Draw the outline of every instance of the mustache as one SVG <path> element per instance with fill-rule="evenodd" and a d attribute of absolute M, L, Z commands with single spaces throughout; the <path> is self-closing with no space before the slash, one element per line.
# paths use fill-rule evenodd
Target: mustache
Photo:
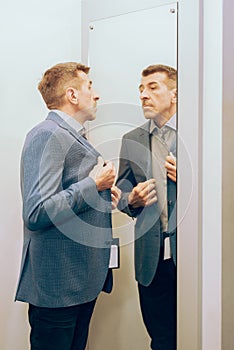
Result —
<path fill-rule="evenodd" d="M 144 103 L 143 101 L 142 106 L 143 107 L 152 107 L 152 105 L 148 103 Z"/>

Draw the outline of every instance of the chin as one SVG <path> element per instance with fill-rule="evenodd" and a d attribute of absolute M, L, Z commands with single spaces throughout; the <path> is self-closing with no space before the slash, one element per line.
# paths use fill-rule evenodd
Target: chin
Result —
<path fill-rule="evenodd" d="M 145 120 L 146 119 L 150 119 L 151 120 L 155 119 L 155 114 L 149 113 L 144 113 Z"/>
<path fill-rule="evenodd" d="M 152 111 L 152 109 L 146 107 L 144 108 L 143 109 L 144 117 L 147 119 L 154 119 L 155 117 L 155 112 Z"/>
<path fill-rule="evenodd" d="M 93 115 L 90 115 L 88 120 L 91 121 L 95 120 L 96 118 L 96 114 L 91 114 Z"/>

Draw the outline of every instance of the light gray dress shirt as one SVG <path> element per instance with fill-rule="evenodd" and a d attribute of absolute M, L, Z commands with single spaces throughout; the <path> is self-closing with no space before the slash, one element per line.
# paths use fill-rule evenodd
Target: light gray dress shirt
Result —
<path fill-rule="evenodd" d="M 56 113 L 64 120 L 64 121 L 79 133 L 83 135 L 85 134 L 86 130 L 81 124 L 72 117 L 67 114 L 66 113 L 62 111 L 57 109 L 54 109 L 50 111 Z"/>
<path fill-rule="evenodd" d="M 176 114 L 162 127 L 160 129 L 152 119 L 150 129 L 151 138 L 152 160 L 152 174 L 156 181 L 156 188 L 158 201 L 158 205 L 160 210 L 161 232 L 167 232 L 168 228 L 168 218 L 167 195 L 167 173 L 165 167 L 166 156 L 171 155 L 176 157 Z M 169 242 L 169 238 L 166 238 L 164 244 L 164 259 L 169 258 L 171 255 Z"/>

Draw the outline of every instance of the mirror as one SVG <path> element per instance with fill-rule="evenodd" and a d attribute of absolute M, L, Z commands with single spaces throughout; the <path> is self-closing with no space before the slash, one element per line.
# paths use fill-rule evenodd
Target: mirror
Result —
<path fill-rule="evenodd" d="M 138 87 L 140 83 L 142 70 L 151 64 L 162 63 L 176 68 L 177 64 L 177 2 L 169 4 L 94 21 L 89 23 L 89 31 L 88 64 L 91 68 L 90 76 L 94 83 L 94 87 L 101 97 L 98 108 L 97 119 L 89 124 L 89 139 L 106 159 L 114 161 L 117 169 L 122 135 L 145 122 L 139 97 Z M 148 350 L 150 340 L 144 326 L 139 306 L 137 286 L 134 276 L 134 221 L 124 214 L 115 209 L 113 217 L 114 236 L 120 238 L 121 251 L 120 260 L 121 268 L 114 271 L 114 289 L 111 295 L 102 294 L 99 298 L 91 324 L 88 348 L 90 350 L 101 350 L 105 349 L 122 350 L 130 349 L 139 350 Z"/>

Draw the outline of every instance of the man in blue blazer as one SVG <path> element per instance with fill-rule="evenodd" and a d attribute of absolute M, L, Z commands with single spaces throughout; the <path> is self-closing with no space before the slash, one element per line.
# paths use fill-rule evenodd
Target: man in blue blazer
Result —
<path fill-rule="evenodd" d="M 144 323 L 151 338 L 151 348 L 155 350 L 176 350 L 176 344 L 176 216 L 176 107 L 177 103 L 176 70 L 171 67 L 163 65 L 152 65 L 143 70 L 141 82 L 139 87 L 140 95 L 144 115 L 148 122 L 124 135 L 120 154 L 120 161 L 117 185 L 123 192 L 118 207 L 132 218 L 136 218 L 135 231 L 135 274 L 138 285 L 140 304 Z"/>
<path fill-rule="evenodd" d="M 112 288 L 112 275 L 109 265 L 112 236 L 111 211 L 117 204 L 120 192 L 113 185 L 115 177 L 115 170 L 112 163 L 103 161 L 100 155 L 86 139 L 83 126 L 86 121 L 95 119 L 97 101 L 99 97 L 93 90 L 88 76 L 89 68 L 79 63 L 69 62 L 59 64 L 47 70 L 38 86 L 40 92 L 50 112 L 45 120 L 33 128 L 27 135 L 22 153 L 21 168 L 21 179 L 23 203 L 24 238 L 22 261 L 16 299 L 29 304 L 29 322 L 31 327 L 30 340 L 32 350 L 84 350 L 86 346 L 90 321 L 97 297 L 102 290 L 109 293 Z"/>

